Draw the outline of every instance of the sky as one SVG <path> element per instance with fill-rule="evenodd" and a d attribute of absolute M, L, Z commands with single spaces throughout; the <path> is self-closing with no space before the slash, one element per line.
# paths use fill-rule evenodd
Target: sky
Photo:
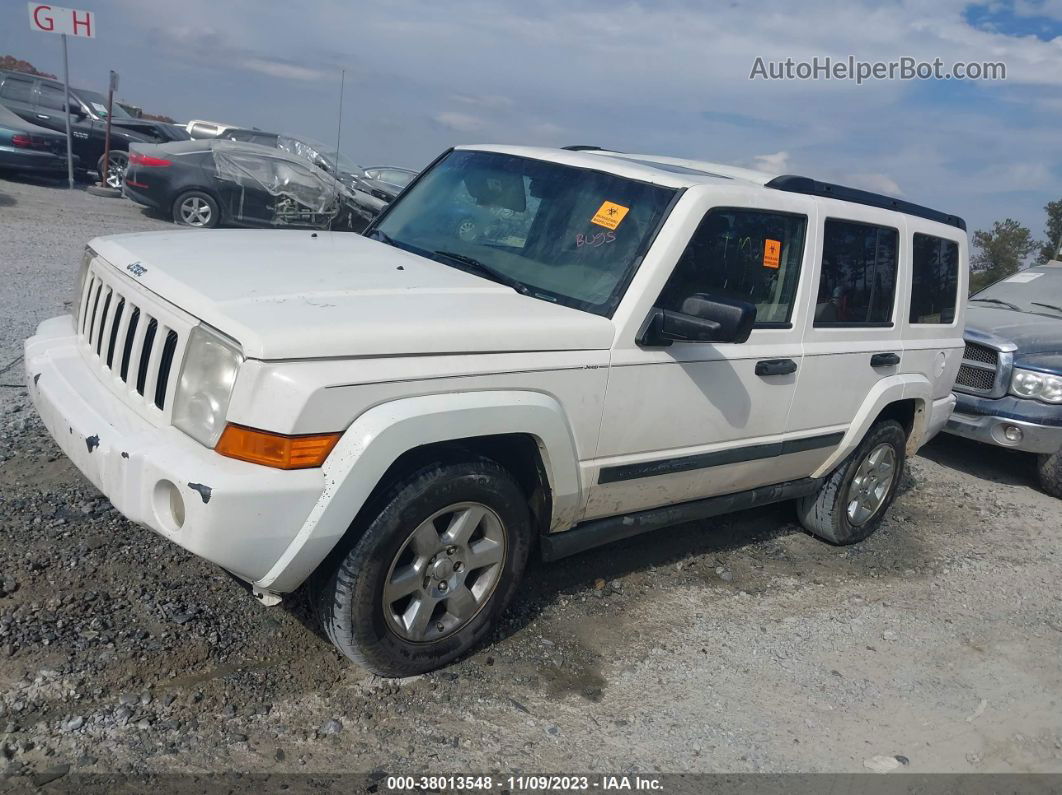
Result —
<path fill-rule="evenodd" d="M 814 177 L 891 194 L 965 217 L 971 232 L 1006 217 L 1017 218 L 1043 238 L 1044 204 L 1062 197 L 1062 0 L 891 2 L 808 0 L 798 3 L 728 1 L 480 0 L 357 2 L 350 0 L 76 0 L 96 14 L 97 39 L 70 41 L 71 84 L 102 90 L 110 68 L 121 73 L 119 96 L 148 110 L 184 120 L 207 119 L 335 141 L 337 132 L 340 74 L 345 69 L 341 149 L 362 165 L 393 164 L 419 168 L 452 144 L 483 143 L 546 145 L 591 144 L 624 151 L 672 155 Z M 755 61 L 846 59 L 867 61 L 918 60 L 1004 62 L 1007 80 L 750 81 Z M 25 1 L 0 0 L 0 52 L 28 60 L 45 72 L 61 73 L 59 37 L 30 31 Z"/>

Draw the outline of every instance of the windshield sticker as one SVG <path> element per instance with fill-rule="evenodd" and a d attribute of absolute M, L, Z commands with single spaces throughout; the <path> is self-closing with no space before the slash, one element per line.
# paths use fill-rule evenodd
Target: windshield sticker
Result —
<path fill-rule="evenodd" d="M 1003 280 L 1008 283 L 1028 283 L 1038 278 L 1044 274 L 1041 273 L 1020 273 Z"/>
<path fill-rule="evenodd" d="M 609 201 L 604 201 L 590 221 L 595 224 L 612 230 L 616 229 L 629 211 L 629 208 Z"/>
<path fill-rule="evenodd" d="M 602 232 L 591 235 L 584 235 L 580 233 L 576 235 L 576 247 L 580 248 L 587 246 L 594 248 L 598 247 L 602 245 L 615 242 L 616 236 L 612 230 L 607 232 Z"/>
<path fill-rule="evenodd" d="M 767 268 L 776 269 L 780 268 L 780 260 L 781 242 L 773 239 L 765 239 L 764 243 L 763 266 Z"/>
<path fill-rule="evenodd" d="M 91 102 L 92 107 L 99 116 L 104 117 L 107 115 L 107 110 L 105 106 L 99 103 Z"/>

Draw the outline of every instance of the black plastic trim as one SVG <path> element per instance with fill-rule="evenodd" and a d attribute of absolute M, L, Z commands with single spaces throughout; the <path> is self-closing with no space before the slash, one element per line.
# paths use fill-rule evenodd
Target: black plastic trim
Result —
<path fill-rule="evenodd" d="M 667 459 L 601 468 L 597 483 L 603 484 L 676 473 L 780 456 L 838 445 L 844 436 L 841 432 L 771 443 L 753 445 Z"/>
<path fill-rule="evenodd" d="M 891 210 L 952 226 L 966 231 L 966 222 L 960 217 L 885 195 L 816 180 L 798 175 L 782 175 L 766 183 L 765 187 L 796 193 L 836 199 L 847 202 Z"/>
<path fill-rule="evenodd" d="M 598 546 L 670 526 L 809 495 L 819 488 L 821 480 L 807 478 L 731 494 L 667 506 L 634 513 L 589 521 L 564 532 L 544 535 L 541 539 L 541 555 L 544 560 L 551 561 L 579 553 Z"/>

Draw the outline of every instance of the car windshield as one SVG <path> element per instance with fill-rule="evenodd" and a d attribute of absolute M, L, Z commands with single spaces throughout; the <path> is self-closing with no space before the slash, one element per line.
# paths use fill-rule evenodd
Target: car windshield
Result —
<path fill-rule="evenodd" d="M 105 96 L 97 92 L 83 89 L 75 89 L 74 92 L 83 102 L 89 105 L 92 110 L 99 118 L 104 119 L 107 117 L 107 100 Z M 129 119 L 134 118 L 115 101 L 112 105 L 112 117 L 120 119 Z"/>
<path fill-rule="evenodd" d="M 525 294 L 610 317 L 677 191 L 599 171 L 492 152 L 453 151 L 428 172 L 385 214 L 370 234 L 380 240 L 514 287 Z"/>
<path fill-rule="evenodd" d="M 330 146 L 323 142 L 311 138 L 280 135 L 278 139 L 277 147 L 291 152 L 307 159 L 333 174 L 337 173 L 336 165 L 338 161 L 338 171 L 344 172 L 360 178 L 365 176 L 360 166 L 341 153 L 337 154 L 335 145 Z"/>
<path fill-rule="evenodd" d="M 1012 275 L 984 289 L 970 298 L 975 305 L 985 307 L 990 306 L 1030 313 L 1049 315 L 1062 318 L 1062 266 L 1043 266 L 1030 268 Z"/>

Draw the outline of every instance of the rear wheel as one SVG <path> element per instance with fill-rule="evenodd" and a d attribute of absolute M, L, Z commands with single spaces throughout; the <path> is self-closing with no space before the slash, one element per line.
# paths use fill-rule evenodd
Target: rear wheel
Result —
<path fill-rule="evenodd" d="M 100 176 L 100 182 L 107 187 L 118 189 L 122 189 L 128 164 L 128 153 L 120 150 L 111 150 L 109 154 L 106 175 L 104 175 L 104 159 L 102 155 L 97 164 L 97 172 Z"/>
<path fill-rule="evenodd" d="M 902 426 L 894 420 L 887 420 L 874 425 L 854 452 L 826 478 L 818 491 L 798 501 L 797 508 L 800 521 L 809 532 L 831 543 L 842 545 L 855 543 L 866 539 L 877 529 L 894 497 L 904 468 L 906 451 L 906 434 Z"/>
<path fill-rule="evenodd" d="M 383 676 L 410 676 L 440 667 L 456 659 L 485 638 L 511 599 L 527 559 L 531 538 L 529 511 L 525 495 L 506 470 L 489 459 L 476 459 L 427 465 L 391 486 L 363 534 L 341 560 L 316 583 L 316 601 L 324 629 L 336 647 L 350 659 Z"/>
<path fill-rule="evenodd" d="M 217 226 L 220 220 L 219 208 L 215 200 L 206 193 L 199 191 L 189 191 L 178 196 L 173 205 L 173 221 L 178 224 L 202 228 L 213 228 Z"/>
<path fill-rule="evenodd" d="M 1057 498 L 1062 498 L 1062 451 L 1058 451 L 1052 454 L 1043 454 L 1038 456 L 1038 475 L 1041 486 L 1046 493 Z"/>

